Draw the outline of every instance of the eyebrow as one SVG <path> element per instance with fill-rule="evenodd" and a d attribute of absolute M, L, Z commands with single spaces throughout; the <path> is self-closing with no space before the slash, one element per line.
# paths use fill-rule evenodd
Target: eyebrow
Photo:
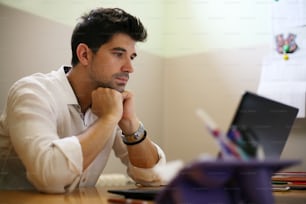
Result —
<path fill-rule="evenodd" d="M 126 52 L 127 50 L 121 47 L 115 47 L 110 50 L 117 51 Z M 131 57 L 135 58 L 137 55 L 136 53 L 133 53 Z"/>

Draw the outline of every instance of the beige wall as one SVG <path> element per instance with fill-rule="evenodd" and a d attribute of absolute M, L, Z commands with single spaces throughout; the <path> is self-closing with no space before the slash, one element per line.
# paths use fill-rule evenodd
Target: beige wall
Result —
<path fill-rule="evenodd" d="M 68 65 L 70 61 L 70 54 L 69 45 L 71 28 L 26 13 L 3 6 L 0 5 L 0 10 L 1 36 L 0 40 L 1 44 L 0 54 L 1 64 L 0 74 L 1 78 L 0 83 L 1 100 L 0 101 L 0 109 L 1 111 L 5 103 L 5 99 L 8 89 L 14 81 L 25 75 L 38 71 L 45 72 L 58 67 L 63 63 Z"/>
<path fill-rule="evenodd" d="M 264 55 L 271 50 L 269 43 L 259 43 L 255 45 L 225 48 L 218 48 L 210 49 L 199 52 L 180 55 L 159 56 L 145 50 L 140 49 L 138 58 L 135 64 L 136 70 L 128 87 L 135 92 L 137 99 L 136 103 L 138 113 L 146 125 L 154 140 L 163 147 L 169 160 L 176 159 L 182 159 L 187 162 L 192 160 L 202 153 L 208 153 L 213 155 L 217 152 L 218 148 L 194 113 L 196 108 L 203 108 L 215 119 L 223 130 L 227 128 L 235 110 L 242 93 L 246 90 L 256 92 L 259 80 L 261 68 L 261 61 Z M 0 74 L 0 111 L 4 105 L 7 91 L 12 83 L 22 76 L 39 71 L 46 72 L 56 68 L 63 64 L 70 64 L 70 51 L 69 44 L 72 27 L 31 14 L 4 6 L 0 6 L 1 47 L 0 52 L 1 65 Z M 297 168 L 306 170 L 305 154 L 306 138 L 306 129 L 305 120 L 298 120 L 295 125 L 284 152 L 282 158 L 300 158 L 305 161 Z M 119 162 L 112 157 L 105 172 L 124 172 Z M 165 45 L 173 46 L 168 50 L 181 49 L 178 42 L 173 40 Z M 180 30 L 175 28 L 174 33 L 165 33 L 165 40 Z M 187 40 L 188 36 L 182 36 L 177 39 Z M 185 18 L 178 18 L 181 22 L 185 22 Z M 173 5 L 168 2 L 168 6 Z"/>
<path fill-rule="evenodd" d="M 209 135 L 201 121 L 196 117 L 195 112 L 196 108 L 201 108 L 207 111 L 223 130 L 226 130 L 233 116 L 236 107 L 242 94 L 245 90 L 256 91 L 260 69 L 260 64 L 255 62 L 259 61 L 264 53 L 259 52 L 260 48 L 264 50 L 265 46 L 261 46 L 257 48 L 241 49 L 234 49 L 230 52 L 227 50 L 222 50 L 175 58 L 167 59 L 165 66 L 165 83 L 167 84 L 165 92 L 165 142 L 164 144 L 167 148 L 169 157 L 173 158 L 177 157 L 186 160 L 191 160 L 199 154 L 207 152 L 210 153 L 216 153 L 217 147 L 211 136 Z"/>

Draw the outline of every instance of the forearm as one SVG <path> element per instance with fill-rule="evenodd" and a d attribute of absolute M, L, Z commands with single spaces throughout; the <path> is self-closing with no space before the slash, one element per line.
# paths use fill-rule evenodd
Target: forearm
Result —
<path fill-rule="evenodd" d="M 86 169 L 90 164 L 96 157 L 104 146 L 112 134 L 116 126 L 116 122 L 102 118 L 99 118 L 96 122 L 91 125 L 88 129 L 79 135 L 78 136 L 82 149 L 83 157 L 83 169 Z"/>
<path fill-rule="evenodd" d="M 156 148 L 152 143 L 150 139 L 147 137 L 145 140 L 138 144 L 134 145 L 127 145 L 128 153 L 130 162 L 135 166 L 141 168 L 151 168 L 158 162 L 159 158 Z"/>

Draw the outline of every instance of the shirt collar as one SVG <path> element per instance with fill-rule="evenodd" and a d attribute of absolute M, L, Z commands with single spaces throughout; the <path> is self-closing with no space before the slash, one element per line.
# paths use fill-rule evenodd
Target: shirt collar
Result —
<path fill-rule="evenodd" d="M 61 66 L 55 73 L 60 82 L 61 86 L 61 87 L 65 93 L 66 96 L 68 96 L 64 99 L 68 105 L 79 105 L 76 97 L 71 85 L 69 82 L 67 77 L 66 74 L 71 68 L 70 66 Z"/>

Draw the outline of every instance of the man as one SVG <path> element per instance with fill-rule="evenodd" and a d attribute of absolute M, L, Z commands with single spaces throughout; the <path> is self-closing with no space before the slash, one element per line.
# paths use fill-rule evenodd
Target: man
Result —
<path fill-rule="evenodd" d="M 0 188 L 13 189 L 34 187 L 40 191 L 52 193 L 61 193 L 73 190 L 78 187 L 95 185 L 107 162 L 111 150 L 113 149 L 115 153 L 127 167 L 128 174 L 138 183 L 145 185 L 159 185 L 161 181 L 158 175 L 153 171 L 154 167 L 165 163 L 165 156 L 162 150 L 150 140 L 149 135 L 135 113 L 134 106 L 134 97 L 132 93 L 124 89 L 129 79 L 129 74 L 133 72 L 132 60 L 136 57 L 135 44 L 146 39 L 147 33 L 141 22 L 136 18 L 120 9 L 110 9 L 98 8 L 83 16 L 74 29 L 71 40 L 72 58 L 72 67 L 63 66 L 59 70 L 44 74 L 39 73 L 23 78 L 15 83 L 10 89 L 6 108 L 0 119 Z"/>

